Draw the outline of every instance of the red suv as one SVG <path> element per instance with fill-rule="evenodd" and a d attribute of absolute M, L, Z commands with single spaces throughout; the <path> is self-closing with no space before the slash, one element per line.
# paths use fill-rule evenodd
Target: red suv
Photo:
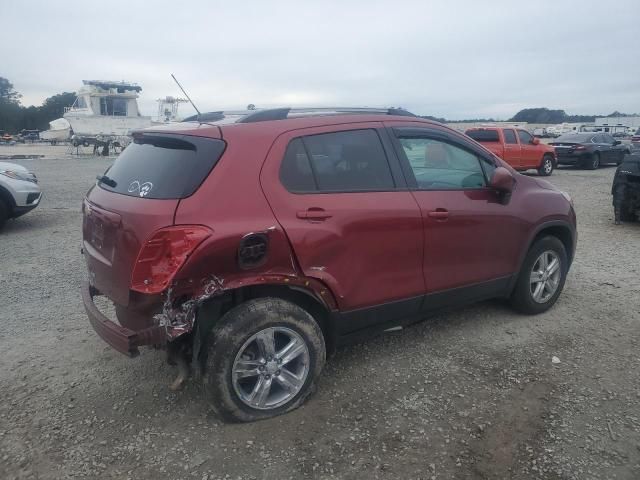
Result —
<path fill-rule="evenodd" d="M 134 357 L 142 345 L 164 348 L 181 370 L 175 387 L 187 377 L 189 364 L 196 378 L 202 376 L 208 398 L 221 417 L 247 422 L 286 412 L 300 405 L 313 389 L 325 362 L 326 352 L 347 341 L 417 321 L 442 308 L 492 298 L 507 298 L 517 310 L 532 314 L 547 311 L 559 297 L 576 248 L 576 219 L 570 197 L 543 180 L 522 176 L 474 140 L 441 124 L 416 117 L 402 110 L 276 109 L 208 117 L 213 120 L 176 124 L 137 132 L 133 141 L 89 191 L 83 203 L 83 253 L 90 273 L 82 297 L 91 323 L 99 335 L 116 350 Z M 117 323 L 99 311 L 93 299 L 102 294 L 114 303 Z"/>

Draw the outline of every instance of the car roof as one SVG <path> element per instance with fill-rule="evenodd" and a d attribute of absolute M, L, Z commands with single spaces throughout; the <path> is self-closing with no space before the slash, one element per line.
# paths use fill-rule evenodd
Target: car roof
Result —
<path fill-rule="evenodd" d="M 218 137 L 223 136 L 223 132 L 231 129 L 235 131 L 242 130 L 269 133 L 273 135 L 278 135 L 287 131 L 312 127 L 359 123 L 399 121 L 432 125 L 451 129 L 438 122 L 426 119 L 409 113 L 401 113 L 396 109 L 355 109 L 347 111 L 338 111 L 338 109 L 315 109 L 309 114 L 299 115 L 295 109 L 286 109 L 292 111 L 295 115 L 277 119 L 266 116 L 256 121 L 244 122 L 238 120 L 246 117 L 245 112 L 228 112 L 224 119 L 210 122 L 202 121 L 189 121 L 162 125 L 144 129 L 142 132 L 175 133 L 190 135 Z"/>

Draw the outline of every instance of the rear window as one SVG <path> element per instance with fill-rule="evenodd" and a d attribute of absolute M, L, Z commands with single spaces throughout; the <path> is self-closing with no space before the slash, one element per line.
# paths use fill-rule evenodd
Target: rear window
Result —
<path fill-rule="evenodd" d="M 221 140 L 181 135 L 159 134 L 145 134 L 136 138 L 119 156 L 105 174 L 116 183 L 113 187 L 104 182 L 99 182 L 99 186 L 103 189 L 124 195 L 155 199 L 180 199 L 192 195 L 205 179 L 221 157 L 226 144 Z"/>
<path fill-rule="evenodd" d="M 473 139 L 478 142 L 499 142 L 498 132 L 494 130 L 470 130 L 465 133 Z"/>

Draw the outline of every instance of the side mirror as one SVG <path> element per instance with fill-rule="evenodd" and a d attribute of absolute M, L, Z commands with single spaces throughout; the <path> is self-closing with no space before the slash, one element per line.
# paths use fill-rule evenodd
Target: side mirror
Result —
<path fill-rule="evenodd" d="M 539 145 L 540 143 L 540 142 L 539 138 L 535 137 L 531 140 L 531 144 L 535 145 Z"/>
<path fill-rule="evenodd" d="M 616 145 L 620 145 L 622 142 L 618 140 L 614 140 L 614 141 L 613 145 L 616 146 Z"/>
<path fill-rule="evenodd" d="M 509 170 L 503 167 L 497 167 L 489 183 L 490 187 L 502 193 L 511 193 L 513 189 L 515 183 L 515 179 L 512 174 Z"/>

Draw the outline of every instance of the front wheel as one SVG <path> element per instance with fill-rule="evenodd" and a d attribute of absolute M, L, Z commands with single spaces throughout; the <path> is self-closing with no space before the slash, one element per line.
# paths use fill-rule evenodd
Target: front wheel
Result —
<path fill-rule="evenodd" d="M 554 167 L 554 161 L 552 156 L 548 155 L 544 155 L 542 162 L 538 170 L 538 174 L 542 176 L 550 176 L 553 171 Z"/>
<path fill-rule="evenodd" d="M 326 357 L 324 337 L 318 324 L 311 315 L 299 306 L 278 298 L 262 298 L 248 301 L 227 312 L 214 327 L 211 333 L 204 383 L 206 394 L 211 405 L 221 417 L 227 420 L 245 422 L 264 419 L 288 412 L 300 406 L 312 392 L 324 365 Z"/>
<path fill-rule="evenodd" d="M 533 314 L 543 313 L 554 305 L 562 290 L 564 285 L 569 266 L 567 252 L 562 242 L 557 237 L 547 236 L 535 242 L 530 249 L 524 261 L 514 290 L 511 297 L 511 306 L 522 313 Z"/>

